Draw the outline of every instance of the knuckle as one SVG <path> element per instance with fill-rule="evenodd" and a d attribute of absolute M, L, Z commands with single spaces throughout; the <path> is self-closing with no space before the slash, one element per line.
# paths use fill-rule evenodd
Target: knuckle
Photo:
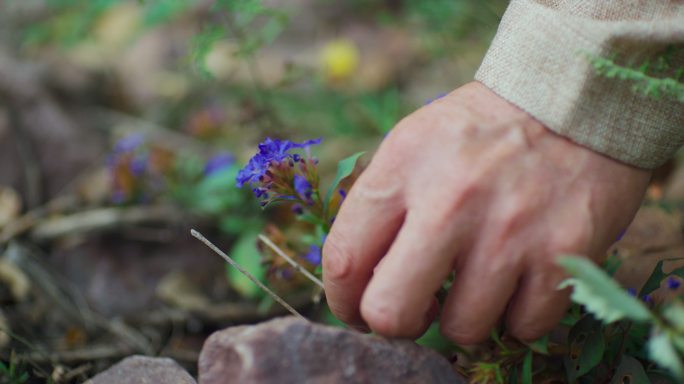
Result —
<path fill-rule="evenodd" d="M 392 150 L 402 150 L 415 145 L 416 139 L 415 141 L 414 129 L 413 118 L 409 116 L 403 119 L 389 132 L 382 144 L 385 148 Z"/>
<path fill-rule="evenodd" d="M 521 229 L 524 225 L 528 217 L 528 213 L 526 209 L 521 206 L 519 206 L 516 208 L 508 211 L 500 216 L 498 225 L 502 235 L 502 237 L 508 237 L 512 235 Z"/>
<path fill-rule="evenodd" d="M 353 199 L 368 206 L 389 206 L 397 204 L 400 198 L 403 185 L 395 180 L 386 180 L 387 176 L 374 177 L 368 176 L 356 184 L 351 190 L 348 199 Z"/>
<path fill-rule="evenodd" d="M 583 225 L 572 225 L 562 230 L 556 230 L 552 236 L 549 245 L 549 250 L 551 254 L 566 253 L 583 253 L 587 249 L 590 238 L 590 233 Z"/>
<path fill-rule="evenodd" d="M 441 231 L 447 230 L 454 223 L 456 218 L 464 214 L 469 209 L 474 197 L 478 194 L 479 188 L 476 183 L 466 183 L 461 186 L 457 192 L 451 194 L 445 198 L 436 198 L 444 203 L 440 204 L 431 204 L 432 209 L 428 213 L 433 219 L 430 221 L 434 227 L 430 230 Z"/>

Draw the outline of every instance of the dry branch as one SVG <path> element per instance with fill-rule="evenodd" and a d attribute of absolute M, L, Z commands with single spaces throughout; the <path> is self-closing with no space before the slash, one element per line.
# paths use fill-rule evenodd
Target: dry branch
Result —
<path fill-rule="evenodd" d="M 196 230 L 192 229 L 191 232 L 192 236 L 203 242 L 203 243 L 220 256 L 232 266 L 239 270 L 242 274 L 268 294 L 277 302 L 287 309 L 289 312 L 298 317 L 308 321 L 308 319 L 302 315 L 295 309 L 279 296 L 267 287 L 260 281 L 242 267 L 231 258 L 212 243 Z"/>

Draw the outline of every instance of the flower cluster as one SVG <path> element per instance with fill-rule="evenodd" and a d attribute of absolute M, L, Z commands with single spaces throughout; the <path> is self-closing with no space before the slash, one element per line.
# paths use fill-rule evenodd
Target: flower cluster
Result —
<path fill-rule="evenodd" d="M 310 140 L 300 143 L 283 140 L 267 138 L 258 147 L 259 151 L 250 159 L 248 163 L 237 175 L 236 181 L 237 187 L 242 187 L 246 184 L 250 185 L 256 197 L 261 199 L 261 205 L 265 206 L 274 201 L 288 200 L 298 204 L 300 208 L 305 207 L 311 210 L 321 210 L 322 206 L 318 191 L 319 178 L 316 165 L 318 160 L 310 155 L 310 146 L 319 144 L 322 139 Z M 294 150 L 303 150 L 306 154 L 293 153 Z"/>
<path fill-rule="evenodd" d="M 141 133 L 133 133 L 123 137 L 115 143 L 107 159 L 107 165 L 111 182 L 111 200 L 113 204 L 142 203 L 149 202 L 164 193 L 171 192 L 170 188 L 180 180 L 189 181 L 199 184 L 203 179 L 213 177 L 235 165 L 235 157 L 230 153 L 224 151 L 214 155 L 206 160 L 203 169 L 193 170 L 191 174 L 178 167 L 185 159 L 180 157 L 178 153 L 150 141 Z"/>
<path fill-rule="evenodd" d="M 288 243 L 284 234 L 272 227 L 266 227 L 270 233 L 268 237 L 293 259 L 314 272 L 321 274 L 322 248 L 339 208 L 357 176 L 356 162 L 362 153 L 355 154 L 338 162 L 336 177 L 323 197 L 319 185 L 318 160 L 311 156 L 311 147 L 320 143 L 321 139 L 298 142 L 266 138 L 258 147 L 258 151 L 238 173 L 236 177 L 237 188 L 249 185 L 262 206 L 278 201 L 290 203 L 292 210 L 300 221 L 307 224 L 297 228 L 292 234 L 302 229 L 313 233 L 303 234 L 300 241 Z M 274 252 L 262 249 L 264 264 L 269 266 L 267 275 L 275 281 L 284 279 L 298 282 L 298 277 L 292 278 L 291 274 L 294 270 Z"/>
<path fill-rule="evenodd" d="M 227 152 L 223 152 L 209 158 L 206 163 L 203 172 L 205 177 L 211 176 L 216 174 L 232 166 L 235 162 L 235 157 L 231 154 Z"/>
<path fill-rule="evenodd" d="M 134 200 L 145 200 L 146 197 L 142 190 L 142 180 L 149 169 L 149 154 L 146 148 L 144 147 L 145 141 L 144 135 L 140 133 L 132 133 L 120 139 L 114 146 L 112 151 L 107 160 L 107 165 L 110 172 L 112 186 L 111 199 L 114 204 L 122 204 Z"/>

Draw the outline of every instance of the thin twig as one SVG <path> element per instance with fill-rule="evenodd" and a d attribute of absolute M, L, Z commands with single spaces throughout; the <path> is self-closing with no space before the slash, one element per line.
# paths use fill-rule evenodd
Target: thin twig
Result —
<path fill-rule="evenodd" d="M 38 242 L 50 241 L 74 234 L 79 235 L 102 232 L 123 227 L 134 227 L 141 224 L 177 222 L 183 219 L 183 213 L 171 206 L 161 206 L 139 207 L 130 207 L 126 208 L 110 207 L 83 210 L 67 215 L 63 215 L 42 220 L 34 226 L 30 234 L 31 239 Z"/>
<path fill-rule="evenodd" d="M 84 376 L 87 373 L 93 368 L 93 364 L 89 363 L 88 363 L 81 365 L 69 371 L 62 376 L 62 380 L 64 380 L 64 382 L 70 382 L 80 376 Z"/>
<path fill-rule="evenodd" d="M 322 289 L 325 289 L 322 281 L 312 274 L 293 259 L 290 257 L 281 249 L 267 237 L 263 234 L 259 234 L 257 238 L 269 247 L 277 254 L 281 257 L 285 259 L 295 270 L 301 273 L 318 286 Z"/>
<path fill-rule="evenodd" d="M 57 362 L 67 364 L 73 364 L 79 362 L 118 358 L 129 355 L 136 352 L 135 349 L 112 345 L 99 345 L 101 346 L 87 347 L 82 349 L 74 350 L 45 352 L 41 351 L 22 354 L 17 354 L 17 360 L 32 363 Z"/>
<path fill-rule="evenodd" d="M 268 294 L 277 302 L 287 309 L 291 313 L 296 316 L 308 321 L 308 319 L 302 315 L 279 296 L 267 287 L 250 273 L 243 268 L 231 258 L 196 230 L 191 229 L 192 236 L 203 242 L 207 246 L 230 264 L 241 272 L 245 276 Z"/>

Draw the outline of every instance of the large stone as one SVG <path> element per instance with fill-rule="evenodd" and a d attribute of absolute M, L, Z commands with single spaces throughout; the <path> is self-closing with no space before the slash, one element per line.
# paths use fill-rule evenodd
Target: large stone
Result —
<path fill-rule="evenodd" d="M 85 382 L 85 384 L 119 384 L 123 383 L 130 384 L 196 384 L 194 378 L 172 359 L 168 358 L 159 358 L 143 356 L 130 356 Z"/>
<path fill-rule="evenodd" d="M 199 383 L 204 384 L 245 383 L 257 384 L 287 383 L 466 383 L 455 372 L 448 361 L 433 351 L 406 340 L 389 340 L 344 329 L 312 323 L 291 317 L 272 320 L 258 325 L 233 327 L 214 333 L 205 343 L 199 361 Z"/>

